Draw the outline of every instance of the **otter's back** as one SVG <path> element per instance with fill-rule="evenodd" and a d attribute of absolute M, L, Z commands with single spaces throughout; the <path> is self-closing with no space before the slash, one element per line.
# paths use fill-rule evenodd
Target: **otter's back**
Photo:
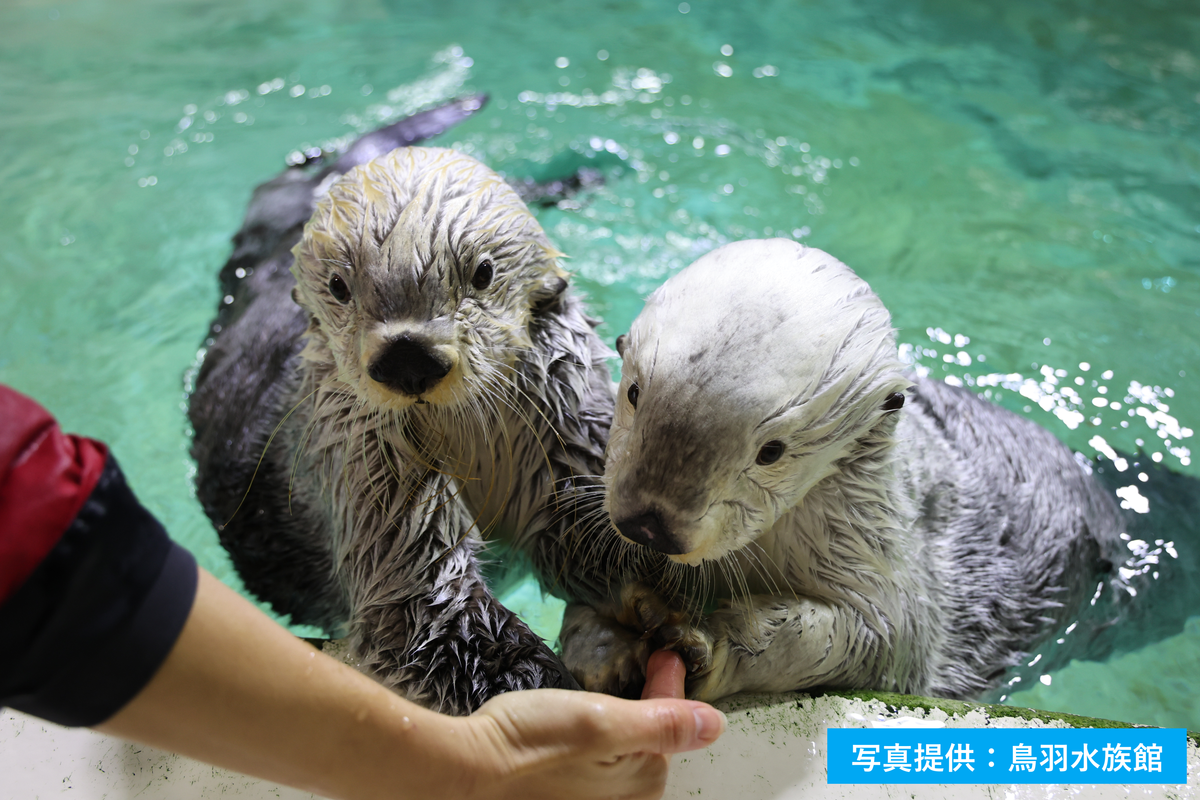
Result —
<path fill-rule="evenodd" d="M 904 424 L 898 430 L 905 468 L 904 480 L 917 509 L 917 533 L 938 553 L 935 579 L 945 592 L 947 629 L 965 635 L 949 637 L 963 651 L 952 662 L 968 659 L 995 673 L 1013 664 L 1030 644 L 1072 613 L 1094 587 L 1095 576 L 1112 568 L 1108 560 L 1116 551 L 1124 520 L 1115 503 L 1065 445 L 1041 427 L 966 390 L 920 377 L 911 391 Z"/>

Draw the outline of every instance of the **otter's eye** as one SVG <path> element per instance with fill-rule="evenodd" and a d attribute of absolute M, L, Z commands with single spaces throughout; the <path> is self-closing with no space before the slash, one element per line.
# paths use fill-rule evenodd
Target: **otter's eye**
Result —
<path fill-rule="evenodd" d="M 904 394 L 900 392 L 892 392 L 885 400 L 882 406 L 883 410 L 888 412 L 898 410 L 904 406 L 905 400 Z"/>
<path fill-rule="evenodd" d="M 488 287 L 492 281 L 494 273 L 494 267 L 493 262 L 489 259 L 484 259 L 478 265 L 472 278 L 472 284 L 476 290 L 482 290 Z"/>
<path fill-rule="evenodd" d="M 631 383 L 627 391 L 627 398 L 634 409 L 636 409 L 638 400 L 640 393 L 640 389 L 636 383 Z"/>
<path fill-rule="evenodd" d="M 775 463 L 782 456 L 785 446 L 783 442 L 778 440 L 773 440 L 766 443 L 760 450 L 756 458 L 756 463 L 760 465 L 769 465 Z"/>
<path fill-rule="evenodd" d="M 348 303 L 351 297 L 351 293 L 349 288 L 344 279 L 339 275 L 335 273 L 331 277 L 329 281 L 329 291 L 338 302 L 342 304 Z"/>

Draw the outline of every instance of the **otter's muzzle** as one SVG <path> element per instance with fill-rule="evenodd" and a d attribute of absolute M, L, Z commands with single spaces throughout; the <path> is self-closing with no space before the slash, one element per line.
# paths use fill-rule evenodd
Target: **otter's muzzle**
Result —
<path fill-rule="evenodd" d="M 657 512 L 650 512 L 616 522 L 616 526 L 623 536 L 636 543 L 669 555 L 680 555 L 686 552 L 678 540 L 673 537 Z"/>
<path fill-rule="evenodd" d="M 371 378 L 395 391 L 414 397 L 418 397 L 434 388 L 440 380 L 448 374 L 454 364 L 438 355 L 425 341 L 405 334 L 389 341 L 383 350 L 369 365 L 368 373 Z"/>

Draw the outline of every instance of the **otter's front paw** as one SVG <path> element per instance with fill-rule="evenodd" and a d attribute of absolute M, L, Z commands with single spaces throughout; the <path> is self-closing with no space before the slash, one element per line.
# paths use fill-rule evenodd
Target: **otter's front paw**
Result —
<path fill-rule="evenodd" d="M 667 624 L 655 631 L 652 637 L 653 649 L 665 649 L 675 651 L 680 655 L 687 670 L 685 688 L 687 698 L 709 701 L 717 699 L 730 693 L 725 686 L 729 647 L 728 639 L 715 634 L 706 620 L 681 619 Z"/>
<path fill-rule="evenodd" d="M 602 692 L 628 698 L 639 698 L 645 681 L 646 667 L 651 650 L 649 642 L 639 630 L 630 629 L 611 617 L 603 616 L 588 606 L 572 605 L 565 612 L 560 636 L 563 662 L 574 677 L 587 691 Z"/>
<path fill-rule="evenodd" d="M 623 588 L 621 594 L 621 606 L 616 619 L 627 628 L 642 631 L 642 638 L 650 643 L 650 651 L 665 649 L 679 653 L 687 669 L 686 686 L 687 696 L 696 699 L 715 699 L 722 696 L 723 675 L 728 651 L 727 643 L 714 636 L 705 619 L 697 612 L 693 614 L 668 605 L 658 594 L 644 584 L 632 583 Z"/>

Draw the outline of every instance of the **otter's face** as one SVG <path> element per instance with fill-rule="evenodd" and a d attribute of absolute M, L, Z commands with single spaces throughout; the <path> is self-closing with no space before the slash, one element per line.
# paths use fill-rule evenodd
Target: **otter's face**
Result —
<path fill-rule="evenodd" d="M 625 538 L 660 551 L 684 565 L 718 559 L 757 540 L 848 459 L 887 442 L 909 383 L 897 358 L 889 314 L 865 283 L 832 257 L 786 240 L 734 243 L 709 254 L 659 288 L 618 346 L 624 360 L 617 407 L 606 456 L 606 506 L 613 523 Z"/>
<path fill-rule="evenodd" d="M 452 407 L 476 402 L 507 377 L 522 352 L 531 346 L 529 327 L 538 310 L 552 303 L 566 288 L 566 274 L 556 266 L 556 255 L 538 224 L 511 188 L 481 163 L 448 149 L 402 148 L 351 171 L 336 182 L 322 200 L 294 250 L 295 298 L 311 315 L 309 357 L 333 357 L 339 378 L 372 407 L 400 410 L 420 401 Z"/>

